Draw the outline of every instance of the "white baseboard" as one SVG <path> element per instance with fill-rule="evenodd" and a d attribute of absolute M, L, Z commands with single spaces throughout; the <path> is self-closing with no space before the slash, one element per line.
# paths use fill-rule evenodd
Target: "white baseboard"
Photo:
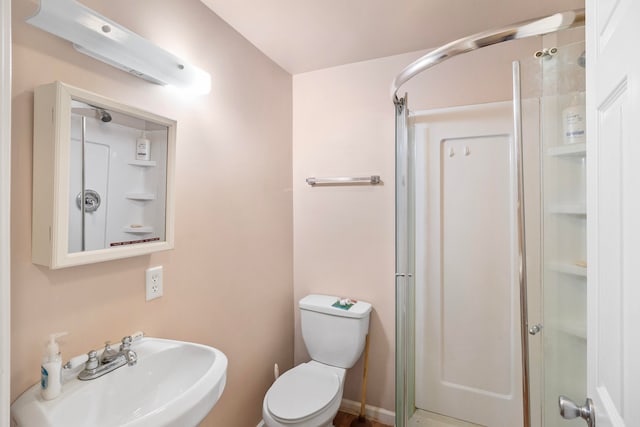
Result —
<path fill-rule="evenodd" d="M 378 421 L 384 424 L 391 425 L 391 426 L 395 425 L 395 412 L 369 405 L 365 405 L 365 416 L 370 419 Z M 359 414 L 361 403 L 347 399 L 343 399 L 340 409 L 344 412 L 355 414 Z"/>
<path fill-rule="evenodd" d="M 365 416 L 370 419 L 378 421 L 384 424 L 391 425 L 391 426 L 395 425 L 395 412 L 365 404 Z M 343 399 L 341 405 L 340 410 L 347 413 L 354 414 L 359 414 L 360 407 L 360 403 L 347 399 Z M 256 427 L 265 427 L 265 423 L 262 419 Z"/>

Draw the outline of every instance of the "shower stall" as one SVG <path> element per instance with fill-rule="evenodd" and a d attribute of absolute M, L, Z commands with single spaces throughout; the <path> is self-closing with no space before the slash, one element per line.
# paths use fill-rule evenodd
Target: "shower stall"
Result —
<path fill-rule="evenodd" d="M 408 66 L 395 79 L 392 90 L 396 114 L 396 426 L 562 427 L 584 425 L 582 420 L 563 420 L 558 410 L 559 395 L 579 400 L 586 392 L 586 337 L 585 78 L 584 10 L 561 13 L 461 39 L 433 51 Z M 513 101 L 413 112 L 409 107 L 410 95 L 398 96 L 399 88 L 412 77 L 456 55 L 515 39 L 540 35 L 551 44 L 513 63 Z"/>

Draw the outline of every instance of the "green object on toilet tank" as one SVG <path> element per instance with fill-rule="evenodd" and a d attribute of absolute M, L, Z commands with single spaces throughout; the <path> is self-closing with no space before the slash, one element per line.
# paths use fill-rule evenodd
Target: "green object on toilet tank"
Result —
<path fill-rule="evenodd" d="M 334 304 L 333 302 L 332 307 L 338 308 L 344 310 L 348 310 L 354 305 L 358 302 L 357 301 L 352 299 L 338 299 Z"/>

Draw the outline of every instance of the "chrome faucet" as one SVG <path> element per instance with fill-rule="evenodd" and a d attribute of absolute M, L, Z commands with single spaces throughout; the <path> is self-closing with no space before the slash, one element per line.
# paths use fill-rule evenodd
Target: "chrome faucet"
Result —
<path fill-rule="evenodd" d="M 106 340 L 105 345 L 105 346 L 101 355 L 99 359 L 99 365 L 107 364 L 111 362 L 115 359 L 116 359 L 119 353 L 119 352 L 111 348 L 111 342 Z"/>
<path fill-rule="evenodd" d="M 112 349 L 109 342 L 105 343 L 105 347 L 100 358 L 98 358 L 96 350 L 92 350 L 88 352 L 88 359 L 83 370 L 78 375 L 78 380 L 90 380 L 98 378 L 116 369 L 125 365 L 134 366 L 137 362 L 137 354 L 131 348 L 132 336 L 125 336 L 122 341 L 118 352 Z"/>

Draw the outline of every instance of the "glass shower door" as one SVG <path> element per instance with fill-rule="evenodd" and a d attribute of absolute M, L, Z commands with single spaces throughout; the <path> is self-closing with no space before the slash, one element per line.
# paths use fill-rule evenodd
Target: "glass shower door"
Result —
<path fill-rule="evenodd" d="M 533 417 L 539 417 L 543 427 L 567 427 L 585 425 L 583 420 L 563 420 L 558 411 L 558 396 L 563 395 L 579 401 L 586 395 L 586 184 L 585 105 L 585 48 L 584 41 L 541 51 L 538 56 L 523 66 L 523 87 L 528 86 L 530 90 L 537 90 L 540 108 L 540 167 L 542 191 L 541 196 L 542 254 L 541 285 L 538 291 L 536 284 L 529 284 L 529 294 L 539 294 L 540 307 L 530 311 L 529 329 L 532 352 L 541 347 L 540 354 L 531 354 L 532 371 L 539 372 L 540 378 L 532 378 L 532 382 L 541 382 L 541 392 L 538 397 L 532 389 Z"/>
<path fill-rule="evenodd" d="M 548 427 L 581 426 L 583 421 L 567 421 L 560 417 L 557 403 L 559 394 L 579 401 L 586 393 L 586 249 L 585 169 L 586 151 L 584 140 L 584 42 L 541 51 L 539 57 L 521 61 L 524 132 L 524 159 L 527 244 L 527 273 L 529 292 L 529 323 L 531 422 L 532 427 Z M 407 427 L 416 423 L 409 420 L 415 410 L 415 345 L 416 203 L 415 198 L 416 176 L 414 127 L 403 98 L 396 106 L 396 360 L 396 427 Z M 527 141 L 527 135 L 535 136 Z"/>
<path fill-rule="evenodd" d="M 579 402 L 586 394 L 586 211 L 585 74 L 585 47 L 583 42 L 561 47 L 550 60 L 543 60 L 542 130 L 544 231 L 543 240 L 544 331 L 543 335 L 544 361 L 544 425 L 548 427 L 583 426 L 585 421 L 579 419 L 570 421 L 562 419 L 558 413 L 557 402 L 559 395 L 565 395 Z"/>

